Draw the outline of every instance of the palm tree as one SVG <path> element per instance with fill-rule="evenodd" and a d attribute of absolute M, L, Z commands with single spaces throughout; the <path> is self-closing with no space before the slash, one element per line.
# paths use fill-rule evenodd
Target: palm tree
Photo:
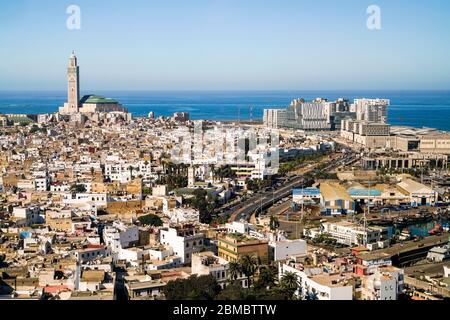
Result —
<path fill-rule="evenodd" d="M 232 282 L 236 281 L 239 276 L 241 273 L 241 266 L 238 261 L 233 261 L 229 263 L 229 268 L 228 270 L 231 283 Z"/>
<path fill-rule="evenodd" d="M 281 279 L 280 286 L 283 291 L 285 291 L 289 298 L 290 299 L 292 299 L 296 291 L 300 291 L 300 284 L 298 280 L 298 276 L 295 273 L 291 272 L 286 272 L 282 277 Z"/>
<path fill-rule="evenodd" d="M 317 292 L 313 291 L 309 292 L 311 291 L 308 290 L 305 296 L 305 300 L 318 300 L 318 296 Z"/>
<path fill-rule="evenodd" d="M 241 266 L 242 273 L 247 277 L 247 281 L 248 287 L 249 289 L 251 285 L 251 278 L 256 274 L 258 262 L 254 255 L 244 255 L 246 256 L 242 256 L 239 262 Z"/>
<path fill-rule="evenodd" d="M 275 230 L 280 226 L 279 219 L 276 217 L 275 216 L 271 216 L 270 218 L 270 222 L 269 225 L 271 230 Z"/>
<path fill-rule="evenodd" d="M 255 287 L 258 286 L 265 289 L 269 289 L 275 286 L 276 276 L 276 271 L 273 267 L 269 266 L 264 266 L 259 269 L 258 275 L 259 273 L 258 280 L 254 283 Z"/>

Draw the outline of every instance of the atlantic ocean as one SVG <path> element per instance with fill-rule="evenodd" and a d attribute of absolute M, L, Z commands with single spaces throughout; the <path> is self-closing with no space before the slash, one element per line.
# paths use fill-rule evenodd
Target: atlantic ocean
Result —
<path fill-rule="evenodd" d="M 346 98 L 352 100 L 356 98 L 386 98 L 391 100 L 391 105 L 388 110 L 389 123 L 393 125 L 403 125 L 421 128 L 426 127 L 450 131 L 450 91 L 305 91 L 162 91 L 90 91 L 82 90 L 82 94 L 94 94 L 101 95 L 118 100 L 135 116 L 147 116 L 150 111 L 154 112 L 156 116 L 169 116 L 178 111 L 185 111 L 190 113 L 191 119 L 214 120 L 230 121 L 239 119 L 243 121 L 262 119 L 263 109 L 268 108 L 286 108 L 294 98 L 304 98 L 308 100 L 321 97 L 331 100 L 339 98 Z M 57 112 L 59 107 L 66 101 L 66 91 L 0 91 L 0 114 L 16 113 L 35 114 Z"/>

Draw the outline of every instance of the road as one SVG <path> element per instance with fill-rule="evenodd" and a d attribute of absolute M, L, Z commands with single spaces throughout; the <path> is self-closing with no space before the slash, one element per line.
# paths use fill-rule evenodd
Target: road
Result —
<path fill-rule="evenodd" d="M 406 275 L 410 275 L 415 273 L 417 272 L 429 274 L 443 274 L 443 267 L 445 266 L 450 267 L 450 261 L 443 261 L 445 262 L 437 263 L 428 263 L 420 264 L 405 268 L 404 271 Z"/>
<path fill-rule="evenodd" d="M 231 215 L 230 222 L 242 220 L 243 219 L 249 221 L 252 214 L 260 210 L 264 210 L 270 207 L 275 203 L 284 198 L 289 197 L 292 193 L 292 189 L 296 188 L 307 187 L 309 183 L 301 176 L 293 176 L 288 178 L 288 182 L 275 190 L 257 194 L 248 199 L 238 206 L 227 211 L 223 214 Z M 326 172 L 339 167 L 348 165 L 355 162 L 358 157 L 354 154 L 348 154 L 332 160 L 330 162 L 326 167 L 321 170 Z M 309 170 L 303 173 L 313 172 L 316 167 L 322 163 L 321 161 L 314 166 L 309 168 Z"/>

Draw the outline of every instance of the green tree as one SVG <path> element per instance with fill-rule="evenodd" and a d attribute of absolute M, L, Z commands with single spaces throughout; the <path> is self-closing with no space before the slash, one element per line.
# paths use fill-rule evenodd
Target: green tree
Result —
<path fill-rule="evenodd" d="M 270 219 L 270 221 L 269 225 L 271 230 L 275 230 L 280 227 L 279 219 L 277 217 L 273 216 L 271 216 Z"/>
<path fill-rule="evenodd" d="M 142 216 L 137 219 L 144 225 L 156 226 L 156 227 L 164 225 L 160 217 L 154 214 L 150 214 L 148 215 Z"/>
<path fill-rule="evenodd" d="M 296 274 L 292 272 L 286 272 L 282 277 L 280 283 L 280 290 L 283 292 L 287 299 L 294 299 L 296 291 L 300 289 L 300 285 Z"/>
<path fill-rule="evenodd" d="M 229 263 L 228 268 L 229 277 L 231 282 L 235 282 L 239 276 L 242 272 L 240 263 L 235 261 L 233 261 Z"/>
<path fill-rule="evenodd" d="M 80 184 L 75 184 L 70 187 L 70 191 L 77 193 L 83 193 L 87 191 L 85 186 Z"/>
<path fill-rule="evenodd" d="M 274 267 L 268 266 L 264 266 L 260 268 L 259 273 L 258 279 L 254 282 L 254 288 L 257 290 L 267 289 L 268 290 L 274 287 L 275 287 L 276 274 L 276 270 Z"/>
<path fill-rule="evenodd" d="M 212 300 L 218 295 L 220 291 L 220 287 L 214 277 L 210 275 L 206 275 L 202 276 L 193 275 L 186 279 L 178 279 L 173 281 L 169 281 L 163 290 L 165 297 L 169 300 Z"/>
<path fill-rule="evenodd" d="M 251 300 L 252 297 L 247 290 L 243 290 L 241 285 L 239 281 L 233 281 L 233 282 L 226 286 L 226 288 L 221 291 L 216 298 L 218 300 L 226 300 L 230 301 L 243 300 Z"/>
<path fill-rule="evenodd" d="M 241 266 L 241 270 L 243 274 L 247 277 L 247 281 L 248 287 L 249 289 L 251 286 L 251 279 L 255 274 L 257 270 L 258 262 L 254 255 L 246 255 L 242 256 L 239 262 Z"/>

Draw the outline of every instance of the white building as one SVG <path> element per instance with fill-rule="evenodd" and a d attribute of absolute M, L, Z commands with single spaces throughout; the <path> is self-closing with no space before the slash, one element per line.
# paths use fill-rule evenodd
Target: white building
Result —
<path fill-rule="evenodd" d="M 302 297 L 312 293 L 316 296 L 318 300 L 353 300 L 353 285 L 349 282 L 349 278 L 344 275 L 336 274 L 333 275 L 323 272 L 322 268 L 307 268 L 302 271 L 289 265 L 280 263 L 279 266 L 279 275 L 281 280 L 282 276 L 289 272 L 297 275 L 297 278 L 300 285 L 300 290 L 296 293 Z"/>
<path fill-rule="evenodd" d="M 446 278 L 450 277 L 450 267 L 448 266 L 444 266 L 444 277 Z"/>
<path fill-rule="evenodd" d="M 239 222 L 233 221 L 233 222 L 225 224 L 225 229 L 226 227 L 228 233 L 232 233 L 249 234 L 250 230 L 254 229 L 253 225 L 246 222 Z"/>
<path fill-rule="evenodd" d="M 273 241 L 269 242 L 269 256 L 272 261 L 278 261 L 285 260 L 292 256 L 303 255 L 307 254 L 307 241 L 300 239 L 293 240 Z"/>
<path fill-rule="evenodd" d="M 114 222 L 112 226 L 108 226 L 104 228 L 103 233 L 103 238 L 106 245 L 110 248 L 112 253 L 119 253 L 121 249 L 125 249 L 139 242 L 139 228 L 136 226 L 126 226 L 122 223 Z"/>
<path fill-rule="evenodd" d="M 53 192 L 59 192 L 63 193 L 68 192 L 70 191 L 70 187 L 72 187 L 68 184 L 64 184 L 59 182 L 55 182 L 50 185 L 50 191 Z"/>
<path fill-rule="evenodd" d="M 228 284 L 230 280 L 236 281 L 241 284 L 242 288 L 247 288 L 247 279 L 245 275 L 241 273 L 237 275 L 237 279 L 230 279 L 229 268 L 229 262 L 215 255 L 211 252 L 203 252 L 199 253 L 192 254 L 192 264 L 191 273 L 199 276 L 204 275 L 210 275 L 214 277 L 223 290 Z"/>
<path fill-rule="evenodd" d="M 365 245 L 370 243 L 374 243 L 380 241 L 381 237 L 380 231 L 376 229 L 366 228 L 355 224 L 351 222 L 343 221 L 333 223 L 327 222 L 322 224 L 323 228 L 322 233 L 327 233 L 332 237 L 337 240 L 338 243 L 350 246 L 355 245 Z"/>
<path fill-rule="evenodd" d="M 412 206 L 430 206 L 434 205 L 438 198 L 438 193 L 429 187 L 411 179 L 405 179 L 396 186 L 409 197 L 410 202 Z"/>
<path fill-rule="evenodd" d="M 284 127 L 286 125 L 287 115 L 287 110 L 285 109 L 264 109 L 263 120 L 265 126 L 271 128 L 276 128 L 276 129 Z"/>
<path fill-rule="evenodd" d="M 47 177 L 37 177 L 39 178 L 35 178 L 34 182 L 36 191 L 44 191 L 42 192 L 48 191 L 49 187 L 50 179 Z"/>
<path fill-rule="evenodd" d="M 205 236 L 201 233 L 196 233 L 195 229 L 191 226 L 186 226 L 175 228 L 171 227 L 160 230 L 160 243 L 163 244 L 168 245 L 172 248 L 175 255 L 181 258 L 183 264 L 191 264 L 192 254 L 198 252 L 199 252 L 203 249 Z"/>
<path fill-rule="evenodd" d="M 107 194 L 82 193 L 78 193 L 74 194 L 70 193 L 67 194 L 67 193 L 63 195 L 63 203 L 66 204 L 84 204 L 91 203 L 95 205 L 97 207 L 105 207 L 107 204 Z"/>
<path fill-rule="evenodd" d="M 173 209 L 168 211 L 167 214 L 170 218 L 170 222 L 177 224 L 182 223 L 197 223 L 200 221 L 199 218 L 199 211 L 195 209 L 191 208 L 175 208 Z"/>
<path fill-rule="evenodd" d="M 361 120 L 373 122 L 386 123 L 387 121 L 387 109 L 390 104 L 390 100 L 386 99 L 355 99 L 353 107 L 357 115 L 357 120 Z"/>
<path fill-rule="evenodd" d="M 77 259 L 78 262 L 84 263 L 106 257 L 109 257 L 111 254 L 110 250 L 106 247 L 102 245 L 88 245 L 88 247 L 86 248 L 77 250 L 73 252 L 73 256 Z"/>
<path fill-rule="evenodd" d="M 20 226 L 30 226 L 39 222 L 39 215 L 40 211 L 38 207 L 14 207 L 13 210 L 12 214 L 17 225 Z"/>
<path fill-rule="evenodd" d="M 388 274 L 383 274 L 378 272 L 372 275 L 367 276 L 363 279 L 362 300 L 397 300 L 398 293 L 397 290 L 397 283 L 396 279 L 392 276 Z"/>
<path fill-rule="evenodd" d="M 427 260 L 436 263 L 445 261 L 450 259 L 450 244 L 446 244 L 448 245 L 434 247 L 430 249 L 427 255 Z"/>
<path fill-rule="evenodd" d="M 23 180 L 18 180 L 17 184 L 17 188 L 20 190 L 35 190 L 35 185 L 33 180 L 29 179 L 21 179 Z"/>

